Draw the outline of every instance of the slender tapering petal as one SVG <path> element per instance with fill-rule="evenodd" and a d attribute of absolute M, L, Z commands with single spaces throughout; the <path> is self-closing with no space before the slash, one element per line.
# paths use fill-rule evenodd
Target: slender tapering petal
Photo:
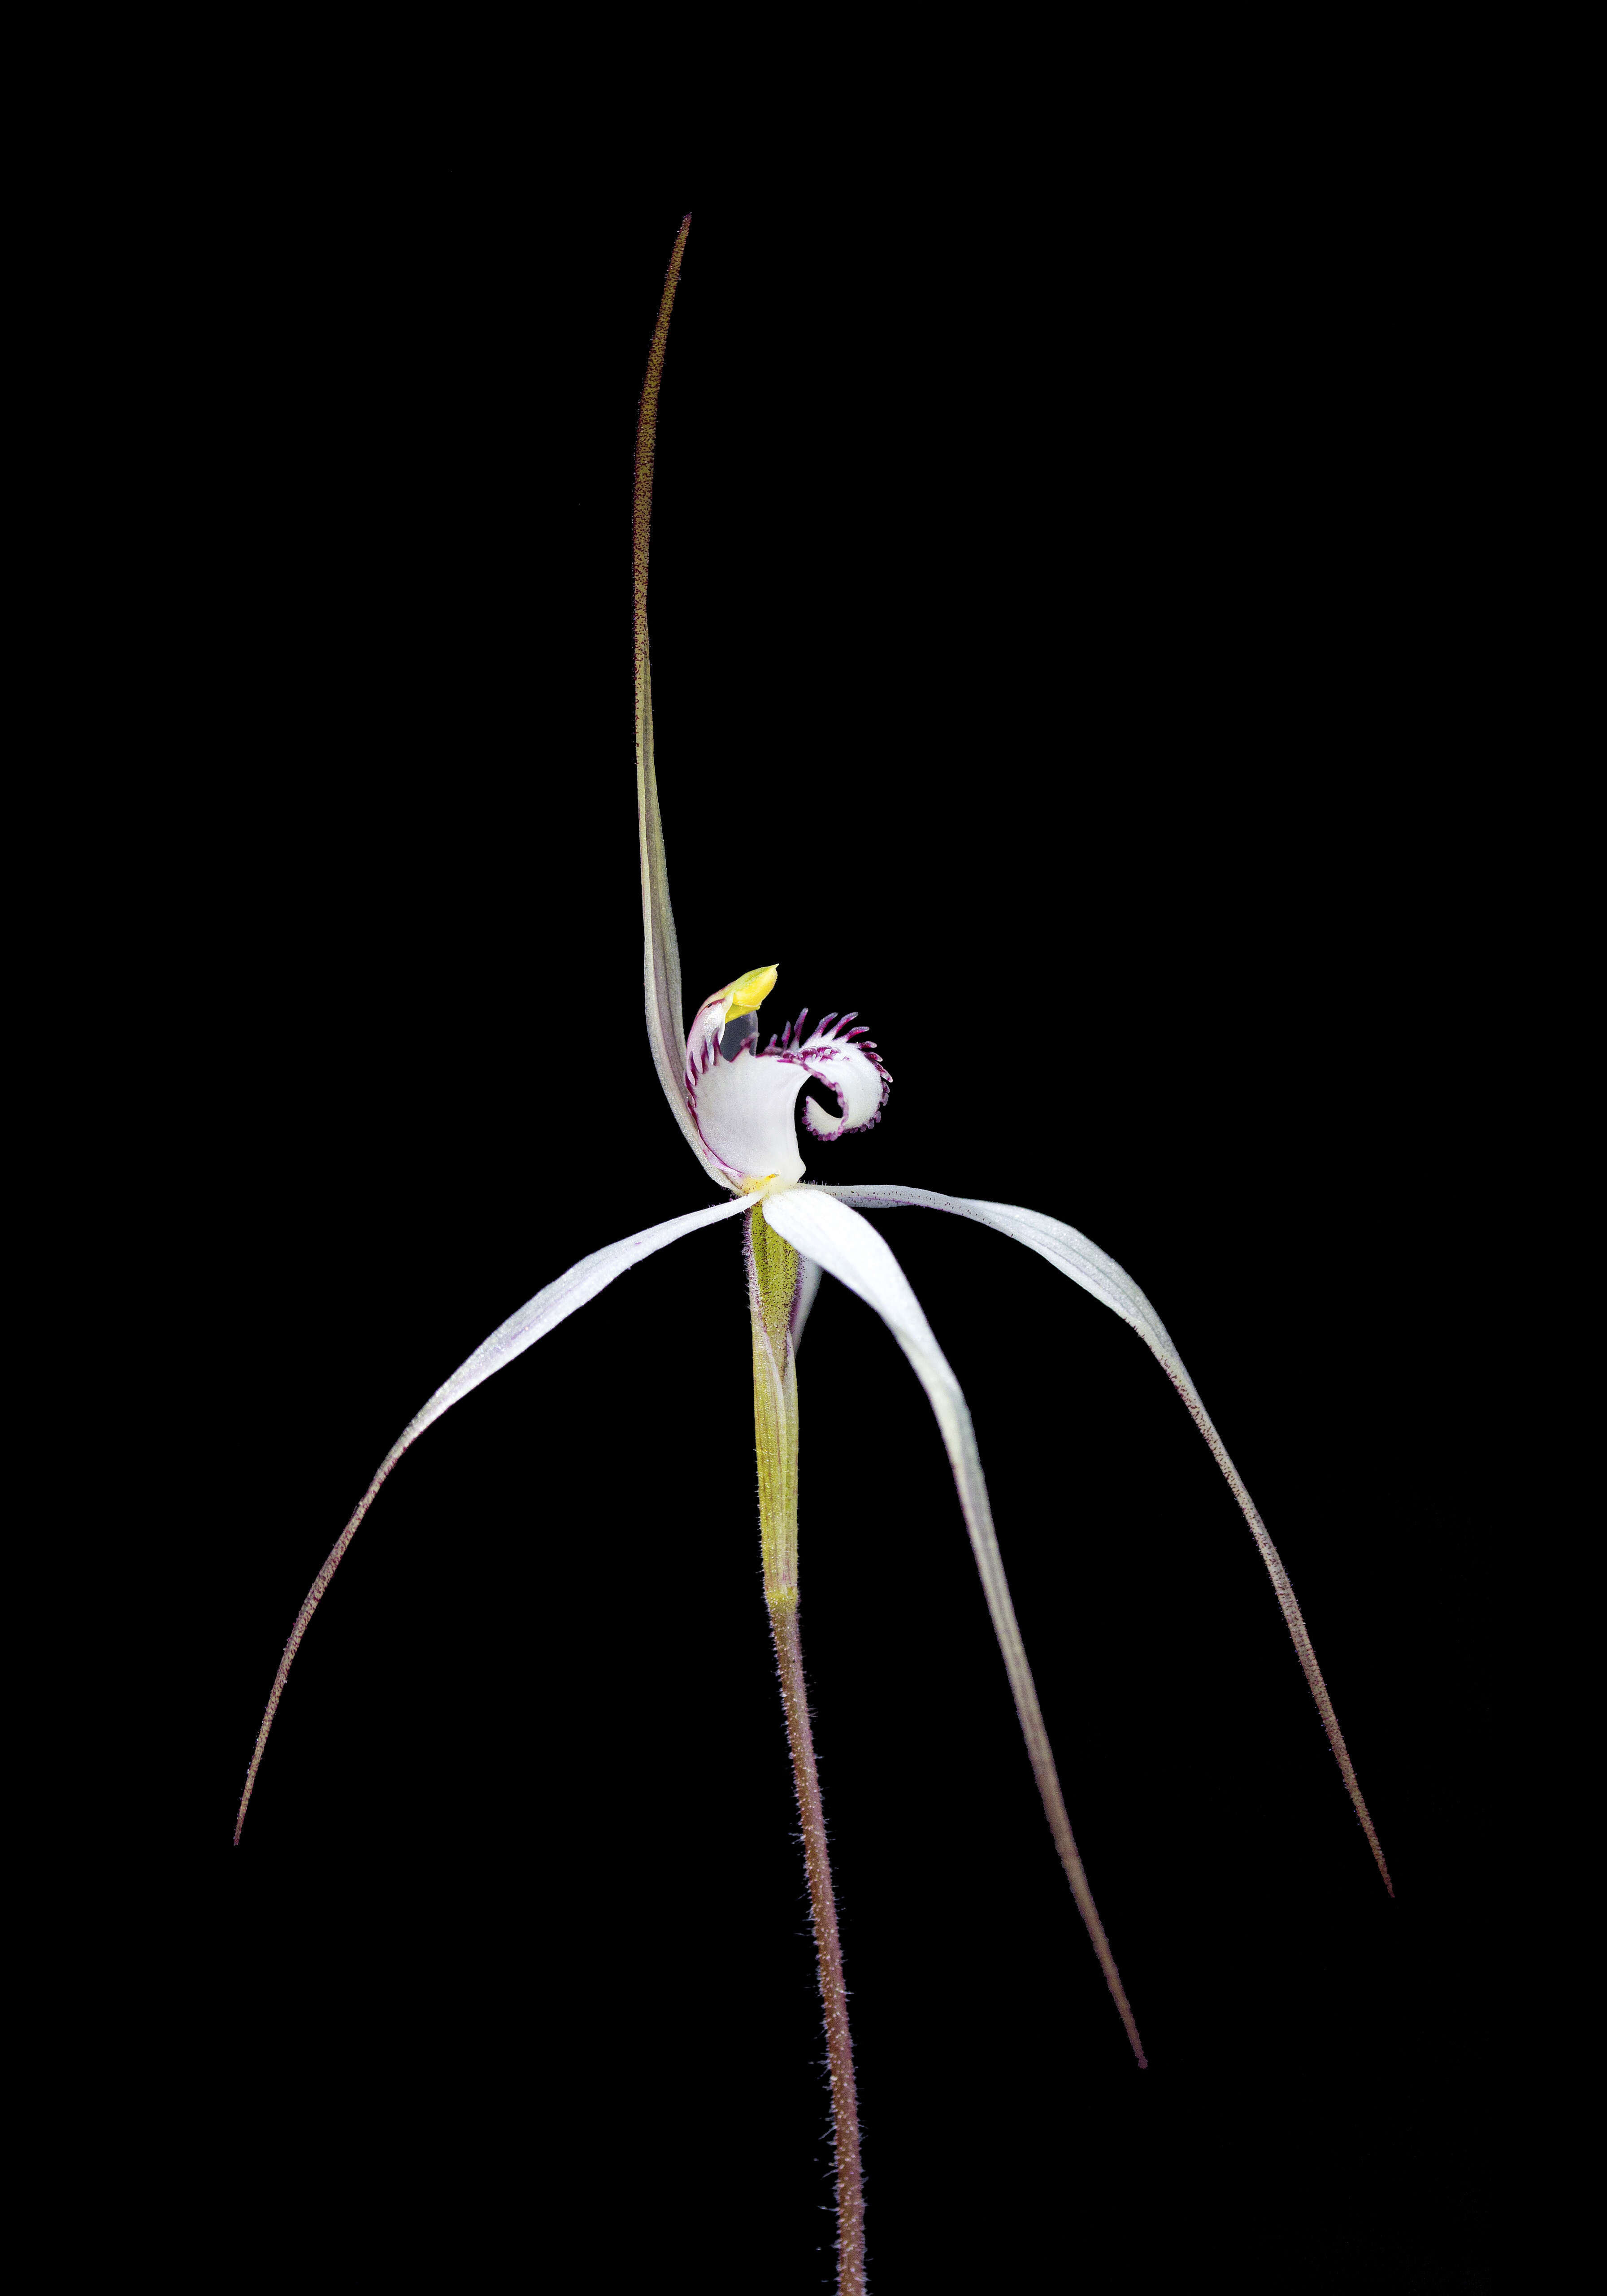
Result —
<path fill-rule="evenodd" d="M 1027 1747 L 1056 1847 L 1110 1990 L 1140 2065 L 1145 2062 L 1140 2037 L 1075 1843 L 1000 1554 L 970 1414 L 958 1382 L 935 1340 L 919 1302 L 883 1238 L 832 1192 L 805 1185 L 775 1192 L 763 1199 L 764 1218 L 799 1250 L 818 1263 L 881 1313 L 925 1388 L 945 1443 Z"/>
<path fill-rule="evenodd" d="M 1394 1894 L 1382 1848 L 1362 1795 L 1339 1722 L 1299 1604 L 1281 1558 L 1170 1338 L 1147 1298 L 1123 1268 L 1079 1232 L 1049 1216 L 1024 1208 L 905 1186 L 847 1185 L 822 1191 L 865 1210 L 890 1210 L 912 1206 L 943 1210 L 975 1220 L 1021 1242 L 1112 1310 L 1146 1341 L 1191 1414 L 1242 1511 L 1272 1583 L 1290 1635 L 1332 1748 L 1387 1890 Z"/>
<path fill-rule="evenodd" d="M 678 1239 L 747 1209 L 740 1198 L 665 1221 L 601 1249 L 576 1263 L 498 1326 L 431 1397 L 393 1444 L 305 1598 L 280 1662 L 248 1773 L 234 1838 L 238 1842 L 259 1765 L 291 1664 L 312 1618 L 358 1527 L 392 1468 L 420 1435 L 457 1401 L 495 1374 L 636 1263 Z"/>

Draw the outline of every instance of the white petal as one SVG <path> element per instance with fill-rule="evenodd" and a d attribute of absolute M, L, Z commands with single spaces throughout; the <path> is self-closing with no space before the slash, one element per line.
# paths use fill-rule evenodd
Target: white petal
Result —
<path fill-rule="evenodd" d="M 1132 1326 L 1170 1368 L 1175 1365 L 1192 1393 L 1193 1390 L 1174 1345 L 1151 1303 L 1122 1267 L 1078 1232 L 1042 1214 L 1014 1206 L 955 1197 L 939 1192 L 895 1185 L 851 1184 L 832 1186 L 828 1192 L 863 1210 L 890 1210 L 912 1206 L 944 1210 L 974 1219 L 1027 1243 Z"/>
<path fill-rule="evenodd" d="M 1002 1563 L 968 1407 L 955 1375 L 939 1348 L 914 1294 L 883 1239 L 832 1192 L 805 1185 L 766 1196 L 762 1210 L 767 1223 L 878 1310 L 899 1343 L 927 1391 L 944 1440 L 1027 1746 L 1056 1847 L 1111 1994 L 1140 2064 L 1145 2062 L 1140 2038 L 1074 1841 Z"/>
<path fill-rule="evenodd" d="M 746 1200 L 739 1199 L 662 1222 L 592 1253 L 572 1266 L 502 1324 L 430 1398 L 392 1446 L 305 1599 L 280 1663 L 250 1764 L 238 1814 L 234 1839 L 238 1841 L 253 1784 L 290 1668 L 307 1627 L 357 1529 L 389 1473 L 412 1443 L 454 1404 L 524 1351 L 633 1266 L 677 1239 L 749 1209 Z"/>
<path fill-rule="evenodd" d="M 663 1222 L 604 1247 L 577 1262 L 499 1325 L 430 1398 L 400 1437 L 386 1466 L 448 1408 L 583 1306 L 629 1268 L 678 1239 L 728 1218 L 746 1207 L 741 1201 L 726 1201 Z"/>
<path fill-rule="evenodd" d="M 1101 1301 L 1141 1335 L 1162 1365 L 1211 1450 L 1244 1515 L 1272 1582 L 1284 1620 L 1343 1778 L 1387 1889 L 1394 1895 L 1388 1869 L 1294 1591 L 1266 1526 L 1232 1461 L 1171 1339 L 1145 1295 L 1123 1268 L 1079 1232 L 1049 1216 L 1021 1207 L 896 1185 L 849 1185 L 832 1188 L 831 1194 L 865 1209 L 884 1210 L 914 1206 L 940 1210 L 979 1221 L 1021 1242 Z"/>

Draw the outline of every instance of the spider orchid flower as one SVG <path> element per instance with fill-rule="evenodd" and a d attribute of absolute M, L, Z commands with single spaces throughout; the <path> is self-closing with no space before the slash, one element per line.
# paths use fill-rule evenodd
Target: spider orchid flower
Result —
<path fill-rule="evenodd" d="M 864 2289 L 863 2203 L 854 2079 L 840 1956 L 798 1639 L 796 1351 L 824 1270 L 881 1315 L 927 1393 L 942 1438 L 1047 1821 L 1069 1883 L 1139 2065 L 1143 2045 L 1077 1849 L 1007 1583 L 970 1414 L 963 1392 L 896 1258 L 863 1214 L 918 1206 L 976 1221 L 1026 1246 L 1111 1310 L 1149 1346 L 1195 1422 L 1242 1509 L 1270 1578 L 1337 1762 L 1387 1889 L 1388 1871 L 1295 1595 L 1269 1535 L 1158 1314 L 1126 1271 L 1075 1228 L 1040 1211 L 906 1185 L 834 1185 L 808 1181 L 797 1128 L 823 1145 L 878 1124 L 892 1079 L 857 1013 L 830 1014 L 806 1033 L 808 1008 L 760 1046 L 759 1009 L 778 980 L 774 964 L 744 972 L 703 1001 L 683 1036 L 684 1004 L 656 783 L 646 614 L 647 560 L 657 399 L 688 217 L 669 266 L 640 405 L 634 541 L 637 778 L 646 1017 L 651 1049 L 669 1108 L 694 1156 L 725 1198 L 606 1245 L 571 1266 L 494 1332 L 424 1405 L 389 1451 L 305 1599 L 279 1667 L 240 1802 L 237 1840 L 290 1667 L 311 1618 L 376 1493 L 405 1451 L 447 1410 L 646 1257 L 726 1220 L 743 1217 L 751 1312 L 763 1566 L 803 1825 L 827 2033 L 837 2145 L 840 2290 Z M 801 1094 L 812 1078 L 835 1098 L 835 1115 Z"/>

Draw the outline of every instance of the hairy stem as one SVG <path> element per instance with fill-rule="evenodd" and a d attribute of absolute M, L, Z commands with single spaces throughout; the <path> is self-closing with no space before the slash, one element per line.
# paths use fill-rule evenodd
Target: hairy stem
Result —
<path fill-rule="evenodd" d="M 783 1600 L 770 1604 L 770 1619 L 780 1675 L 804 1843 L 827 2048 L 834 2131 L 840 2296 L 862 2296 L 866 2287 L 863 2185 L 854 2063 L 837 1915 L 803 1672 L 796 1603 Z"/>
<path fill-rule="evenodd" d="M 866 2287 L 863 2183 L 855 2076 L 840 1936 L 801 1656 L 797 1560 L 798 1412 L 791 1313 L 799 1285 L 799 1264 L 792 1247 L 766 1222 L 758 1205 L 744 1222 L 752 1327 L 756 1433 L 765 1592 L 777 1660 L 804 1844 L 826 2041 L 833 2120 L 838 2225 L 838 2296 L 863 2296 Z"/>

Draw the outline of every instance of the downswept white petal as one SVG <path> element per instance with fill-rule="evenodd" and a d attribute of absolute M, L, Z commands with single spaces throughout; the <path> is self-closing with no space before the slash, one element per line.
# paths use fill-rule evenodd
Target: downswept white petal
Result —
<path fill-rule="evenodd" d="M 1394 1895 L 1388 1869 L 1299 1604 L 1281 1558 L 1172 1341 L 1145 1295 L 1120 1266 L 1069 1225 L 1025 1208 L 904 1186 L 846 1185 L 823 1191 L 866 1210 L 887 1210 L 913 1206 L 940 1210 L 976 1220 L 1022 1242 L 1108 1307 L 1142 1336 L 1161 1365 L 1209 1446 L 1244 1515 L 1272 1583 L 1290 1635 L 1337 1762 L 1387 1890 Z"/>
<path fill-rule="evenodd" d="M 660 1223 L 586 1256 L 546 1286 L 495 1330 L 422 1407 L 392 1446 L 304 1600 L 281 1660 L 253 1754 L 239 1809 L 234 1838 L 238 1841 L 254 1782 L 290 1668 L 307 1627 L 359 1525 L 391 1469 L 419 1436 L 453 1405 L 515 1358 L 633 1266 L 673 1242 L 749 1208 L 740 1198 Z"/>
<path fill-rule="evenodd" d="M 797 1248 L 880 1312 L 926 1389 L 945 1444 L 1026 1743 L 1056 1848 L 1114 2002 L 1140 2065 L 1146 2063 L 1139 2035 L 1076 1847 L 1002 1562 L 969 1410 L 955 1376 L 940 1350 L 911 1287 L 883 1239 L 832 1191 L 804 1185 L 767 1195 L 762 1202 L 763 1218 Z"/>
<path fill-rule="evenodd" d="M 744 1208 L 742 1201 L 728 1201 L 657 1225 L 604 1247 L 577 1262 L 497 1327 L 434 1394 L 404 1431 L 380 1473 L 447 1409 L 590 1300 L 627 1269 L 678 1239 L 734 1215 Z"/>

